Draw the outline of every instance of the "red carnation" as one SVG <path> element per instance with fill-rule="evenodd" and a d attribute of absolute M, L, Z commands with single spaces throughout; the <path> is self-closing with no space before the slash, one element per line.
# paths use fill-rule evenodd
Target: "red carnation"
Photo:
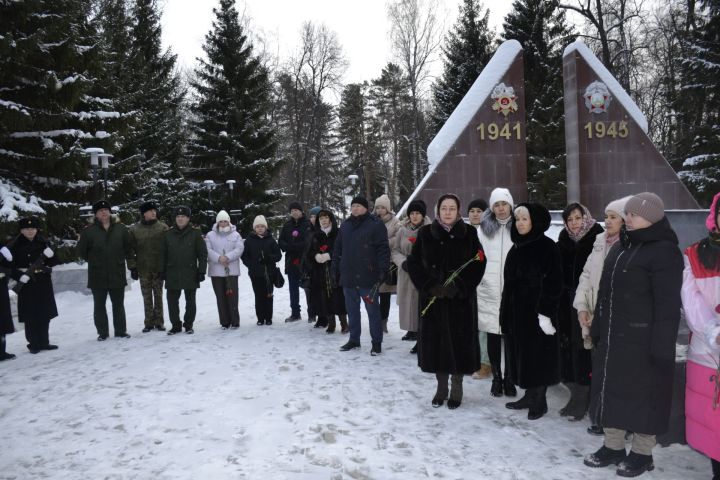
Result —
<path fill-rule="evenodd" d="M 720 315 L 720 304 L 718 304 L 715 308 L 716 313 L 719 313 Z"/>
<path fill-rule="evenodd" d="M 410 237 L 409 236 L 408 241 L 413 244 L 416 242 L 417 238 L 415 237 Z"/>
<path fill-rule="evenodd" d="M 319 248 L 320 251 L 324 253 L 325 252 L 328 250 L 328 245 L 321 245 Z"/>
<path fill-rule="evenodd" d="M 292 264 L 296 266 L 300 265 L 300 259 L 297 258 L 292 260 Z"/>
<path fill-rule="evenodd" d="M 479 249 L 477 253 L 477 257 L 480 262 L 481 260 L 481 262 L 485 260 L 485 255 L 483 250 Z"/>

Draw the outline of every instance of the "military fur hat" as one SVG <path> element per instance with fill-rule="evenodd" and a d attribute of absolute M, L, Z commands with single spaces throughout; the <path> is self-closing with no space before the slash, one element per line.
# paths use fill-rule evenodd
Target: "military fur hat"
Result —
<path fill-rule="evenodd" d="M 110 203 L 106 200 L 100 200 L 94 204 L 92 208 L 93 214 L 96 214 L 98 211 L 102 209 L 106 209 L 111 210 L 112 207 Z"/>

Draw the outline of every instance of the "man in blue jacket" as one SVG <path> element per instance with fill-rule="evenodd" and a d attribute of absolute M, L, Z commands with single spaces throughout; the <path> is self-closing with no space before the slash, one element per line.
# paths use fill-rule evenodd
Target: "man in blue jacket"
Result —
<path fill-rule="evenodd" d="M 368 202 L 363 196 L 356 196 L 351 203 L 351 217 L 342 224 L 333 252 L 332 265 L 333 272 L 343 289 L 350 328 L 350 340 L 339 349 L 345 352 L 360 347 L 361 325 L 360 302 L 364 302 L 369 321 L 372 344 L 371 355 L 375 356 L 380 354 L 383 335 L 383 327 L 380 314 L 378 288 L 382 282 L 391 260 L 386 228 L 383 221 L 368 212 Z"/>

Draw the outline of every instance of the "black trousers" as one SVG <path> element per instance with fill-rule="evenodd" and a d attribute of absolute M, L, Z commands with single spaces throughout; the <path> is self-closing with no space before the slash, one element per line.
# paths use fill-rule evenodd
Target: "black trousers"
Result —
<path fill-rule="evenodd" d="M 488 356 L 493 372 L 501 372 L 502 339 L 502 335 L 500 334 L 487 333 L 487 342 Z M 507 376 L 509 363 L 506 357 L 505 368 L 505 376 Z M 505 353 L 507 354 L 507 349 Z"/>
<path fill-rule="evenodd" d="M 384 293 L 379 293 L 380 302 L 380 308 L 381 320 L 385 320 L 389 318 L 389 314 L 391 303 L 391 298 L 392 292 L 386 292 Z"/>
<path fill-rule="evenodd" d="M 265 321 L 272 320 L 273 312 L 273 286 L 269 283 L 265 277 L 251 277 L 251 281 L 255 299 L 255 308 L 257 319 Z"/>
<path fill-rule="evenodd" d="M 50 320 L 46 318 L 33 318 L 25 320 L 25 336 L 30 346 L 38 348 L 49 345 L 49 328 Z"/>
<path fill-rule="evenodd" d="M 98 335 L 103 336 L 109 336 L 108 318 L 106 308 L 106 302 L 108 294 L 112 305 L 113 325 L 115 336 L 127 333 L 126 320 L 124 305 L 124 287 L 119 288 L 107 289 L 92 289 L 94 305 L 94 321 Z"/>
<path fill-rule="evenodd" d="M 196 295 L 197 289 L 172 290 L 168 289 L 166 295 L 168 306 L 169 317 L 173 328 L 177 329 L 181 329 L 179 300 L 182 292 L 184 292 L 185 302 L 184 327 L 187 329 L 192 329 L 196 315 Z"/>
<path fill-rule="evenodd" d="M 220 324 L 225 327 L 235 326 L 239 326 L 238 291 L 238 276 L 228 276 L 226 277 L 211 277 L 212 286 L 215 294 L 219 317 Z"/>

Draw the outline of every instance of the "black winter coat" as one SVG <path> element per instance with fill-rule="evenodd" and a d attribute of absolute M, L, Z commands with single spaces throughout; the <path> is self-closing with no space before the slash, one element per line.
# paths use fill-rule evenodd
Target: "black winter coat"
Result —
<path fill-rule="evenodd" d="M 454 283 L 459 292 L 453 299 L 438 298 L 420 319 L 418 334 L 418 364 L 422 371 L 432 373 L 471 374 L 480 367 L 480 355 L 476 311 L 476 288 L 483 276 L 486 264 L 483 252 L 478 260 L 472 261 L 462 270 Z M 430 303 L 432 297 L 430 290 L 436 286 L 441 286 L 452 273 L 483 250 L 474 228 L 458 220 L 448 233 L 436 220 L 431 224 L 419 228 L 411 253 L 407 258 L 407 270 L 411 280 L 419 292 L 420 312 Z"/>
<path fill-rule="evenodd" d="M 15 331 L 13 321 L 9 296 L 8 289 L 8 280 L 11 274 L 11 263 L 6 260 L 4 256 L 0 255 L 0 273 L 2 274 L 0 277 L 0 335 L 12 334 Z"/>
<path fill-rule="evenodd" d="M 276 264 L 282 257 L 281 251 L 270 230 L 269 229 L 263 237 L 259 237 L 253 230 L 244 240 L 244 250 L 241 258 L 244 264 L 248 269 L 248 273 L 250 277 L 265 277 L 271 284 L 276 268 Z"/>
<path fill-rule="evenodd" d="M 18 296 L 18 321 L 23 323 L 37 319 L 48 320 L 58 316 L 51 277 L 52 267 L 58 264 L 55 254 L 50 258 L 45 258 L 42 253 L 49 245 L 44 238 L 38 235 L 31 241 L 20 234 L 14 241 L 10 249 L 13 256 L 13 270 L 12 277 L 18 281 L 28 268 L 39 258 L 43 258 L 42 266 L 36 269 L 32 278 L 22 287 Z"/>
<path fill-rule="evenodd" d="M 559 381 L 559 350 L 557 334 L 547 336 L 539 326 L 538 313 L 554 320 L 562 290 L 562 269 L 559 249 L 553 241 L 544 234 L 550 224 L 550 213 L 540 204 L 523 204 L 531 212 L 532 230 L 521 237 L 514 222 L 511 228 L 511 238 L 514 244 L 507 256 L 504 271 L 504 283 L 500 311 L 500 324 L 507 351 L 508 370 L 514 383 L 524 389 L 552 385 Z"/>
<path fill-rule="evenodd" d="M 584 348 L 581 329 L 578 319 L 577 312 L 573 306 L 575 294 L 584 266 L 592 250 L 596 236 L 605 230 L 597 223 L 577 242 L 571 239 L 566 229 L 562 230 L 559 235 L 557 244 L 560 250 L 562 262 L 563 280 L 563 289 L 557 316 L 558 327 L 557 332 L 560 344 L 560 377 L 563 382 L 572 382 L 584 385 L 590 385 L 592 364 L 590 351 Z"/>
<path fill-rule="evenodd" d="M 675 358 L 675 347 L 680 317 L 683 262 L 676 235 L 665 216 L 662 220 L 644 229 L 629 231 L 622 228 L 619 242 L 614 245 L 605 259 L 591 332 L 594 344 L 591 410 L 603 426 L 647 434 L 660 434 L 666 432 L 671 407 Z"/>
<path fill-rule="evenodd" d="M 316 254 L 322 253 L 333 254 L 335 242 L 339 232 L 336 220 L 332 212 L 321 210 L 318 216 L 322 213 L 329 214 L 331 221 L 331 230 L 327 234 L 321 230 L 319 219 L 317 220 L 306 253 L 304 264 L 309 271 L 310 281 L 310 300 L 317 315 L 327 317 L 346 314 L 343 291 L 332 272 L 332 260 L 321 264 L 315 260 Z"/>
<path fill-rule="evenodd" d="M 332 258 L 332 271 L 342 287 L 349 288 L 370 288 L 382 283 L 390 263 L 390 251 L 386 227 L 381 219 L 371 214 L 367 213 L 358 217 L 352 216 L 341 225 Z"/>
<path fill-rule="evenodd" d="M 285 254 L 285 273 L 295 275 L 299 277 L 301 273 L 301 268 L 302 258 L 307 246 L 307 243 L 311 234 L 312 226 L 310 222 L 304 216 L 297 220 L 291 218 L 285 222 L 281 230 L 278 241 L 279 247 Z"/>

